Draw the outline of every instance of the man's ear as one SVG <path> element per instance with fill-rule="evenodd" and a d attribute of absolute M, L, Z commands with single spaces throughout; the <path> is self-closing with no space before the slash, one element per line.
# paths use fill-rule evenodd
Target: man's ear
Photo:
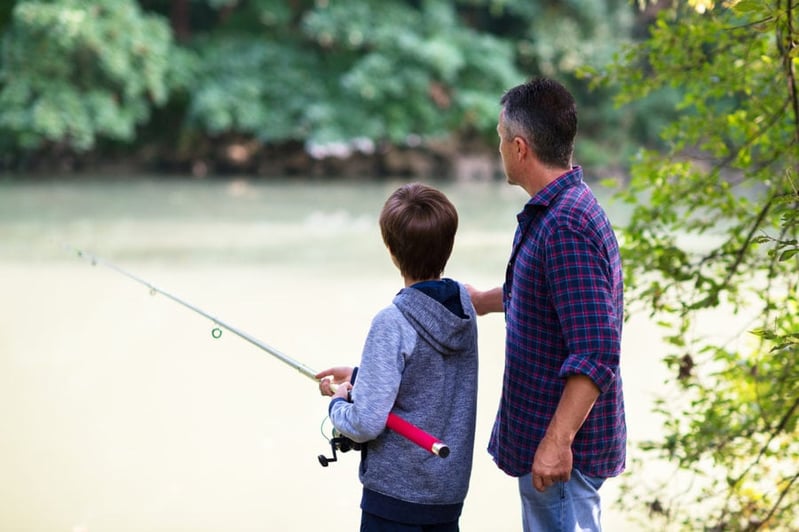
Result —
<path fill-rule="evenodd" d="M 517 153 L 517 157 L 521 160 L 527 157 L 529 149 L 529 146 L 524 138 L 520 136 L 516 136 L 513 140 L 514 147 L 516 148 Z"/>

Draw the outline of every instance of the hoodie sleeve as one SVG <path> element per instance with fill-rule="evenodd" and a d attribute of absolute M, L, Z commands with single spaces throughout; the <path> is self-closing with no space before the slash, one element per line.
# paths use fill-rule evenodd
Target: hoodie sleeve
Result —
<path fill-rule="evenodd" d="M 352 403 L 339 399 L 331 402 L 329 410 L 330 419 L 337 430 L 354 441 L 363 442 L 375 439 L 385 428 L 386 420 L 396 400 L 405 364 L 405 357 L 412 352 L 415 341 L 415 333 L 396 307 L 392 305 L 379 313 L 374 318 L 364 346 L 357 379 L 351 393 Z"/>

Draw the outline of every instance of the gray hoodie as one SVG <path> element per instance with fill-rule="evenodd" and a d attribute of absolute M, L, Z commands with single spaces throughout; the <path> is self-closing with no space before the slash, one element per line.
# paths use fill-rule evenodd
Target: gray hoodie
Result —
<path fill-rule="evenodd" d="M 458 518 L 468 487 L 472 464 L 475 431 L 478 357 L 475 313 L 466 289 L 451 279 L 439 280 L 432 297 L 414 287 L 402 289 L 394 299 L 392 305 L 380 311 L 373 320 L 364 348 L 349 402 L 339 399 L 330 403 L 330 420 L 341 433 L 357 442 L 368 442 L 362 455 L 360 479 L 365 489 L 361 509 L 387 519 L 422 524 L 454 521 Z M 441 459 L 385 427 L 388 412 L 392 412 L 443 441 L 450 448 L 450 456 Z M 462 311 L 456 314 L 433 297 L 443 299 L 441 292 L 450 292 Z"/>

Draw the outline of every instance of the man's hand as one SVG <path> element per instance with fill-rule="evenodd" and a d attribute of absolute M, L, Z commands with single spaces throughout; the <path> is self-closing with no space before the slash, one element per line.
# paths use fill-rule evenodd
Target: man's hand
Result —
<path fill-rule="evenodd" d="M 567 482 L 570 478 L 573 462 L 573 456 L 571 448 L 573 441 L 592 408 L 599 394 L 599 390 L 590 378 L 584 375 L 573 375 L 567 378 L 563 393 L 546 433 L 539 445 L 535 454 L 531 473 L 534 487 L 541 492 L 556 482 Z"/>
<path fill-rule="evenodd" d="M 535 454 L 532 469 L 532 481 L 536 490 L 542 492 L 557 482 L 567 482 L 570 478 L 573 459 L 570 440 L 559 442 L 547 435 L 541 441 Z"/>

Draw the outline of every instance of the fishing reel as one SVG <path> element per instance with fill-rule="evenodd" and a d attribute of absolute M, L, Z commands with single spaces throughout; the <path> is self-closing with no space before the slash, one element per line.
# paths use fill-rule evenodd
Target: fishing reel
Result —
<path fill-rule="evenodd" d="M 328 440 L 330 444 L 332 453 L 332 457 L 327 457 L 322 454 L 318 455 L 318 460 L 322 467 L 327 467 L 330 463 L 338 461 L 337 452 L 345 453 L 351 450 L 359 451 L 362 447 L 361 444 L 354 441 L 341 434 L 337 429 L 333 428 L 332 433 L 332 437 Z"/>

